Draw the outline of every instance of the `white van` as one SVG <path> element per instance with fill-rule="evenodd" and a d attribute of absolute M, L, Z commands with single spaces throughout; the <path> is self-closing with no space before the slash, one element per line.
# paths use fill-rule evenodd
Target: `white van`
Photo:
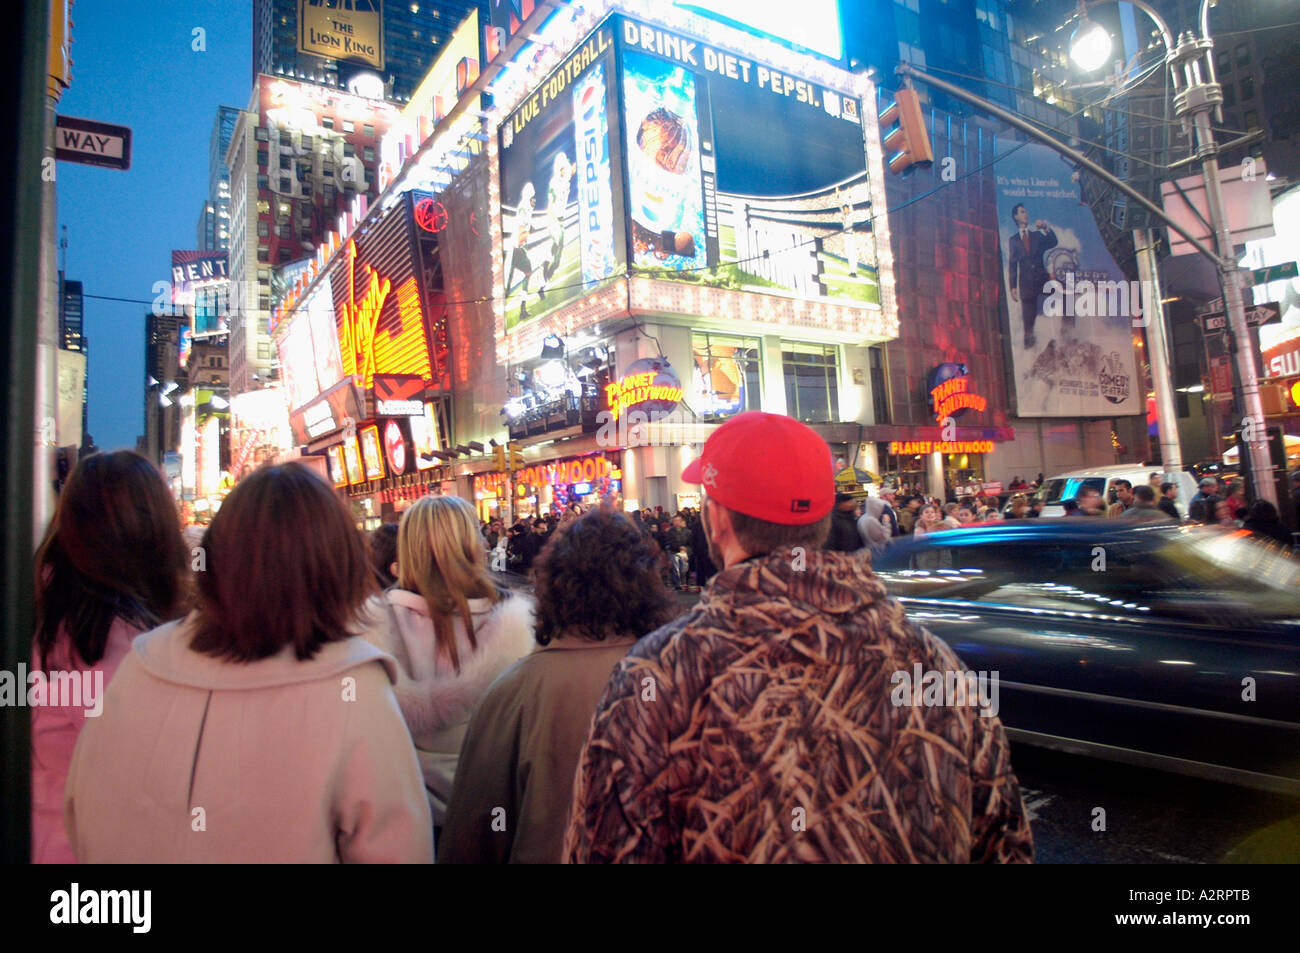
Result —
<path fill-rule="evenodd" d="M 1112 501 L 1110 492 L 1115 480 L 1128 480 L 1133 487 L 1147 483 L 1151 472 L 1162 472 L 1161 465 L 1137 466 L 1130 464 L 1118 464 L 1074 471 L 1047 478 L 1034 496 L 1046 503 L 1040 514 L 1043 518 L 1064 516 L 1062 501 L 1075 498 L 1082 488 L 1089 487 L 1099 490 L 1108 507 Z M 1186 518 L 1191 499 L 1198 490 L 1197 481 L 1192 473 L 1182 470 L 1175 475 L 1178 492 L 1175 502 L 1180 514 Z"/>

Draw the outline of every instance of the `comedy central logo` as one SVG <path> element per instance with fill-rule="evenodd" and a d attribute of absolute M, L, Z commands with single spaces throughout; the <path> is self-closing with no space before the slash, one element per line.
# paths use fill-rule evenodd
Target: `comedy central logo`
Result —
<path fill-rule="evenodd" d="M 1109 401 L 1116 404 L 1124 403 L 1129 397 L 1131 389 L 1131 380 L 1118 351 L 1112 351 L 1103 358 L 1099 374 L 1099 385 L 1102 396 Z"/>

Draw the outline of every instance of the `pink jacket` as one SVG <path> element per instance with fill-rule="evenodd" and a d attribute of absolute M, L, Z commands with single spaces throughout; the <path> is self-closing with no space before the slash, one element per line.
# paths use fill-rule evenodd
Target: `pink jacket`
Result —
<path fill-rule="evenodd" d="M 97 717 L 92 704 L 79 706 L 36 705 L 31 712 L 32 754 L 32 863 L 76 863 L 63 828 L 63 804 L 66 778 L 77 740 L 88 719 Z M 106 688 L 121 662 L 129 653 L 132 641 L 141 631 L 120 618 L 113 621 L 107 637 L 104 655 L 96 665 L 88 666 L 78 658 L 66 631 L 60 630 L 55 645 L 42 662 L 33 647 L 30 671 L 84 672 L 91 676 L 90 682 Z"/>
<path fill-rule="evenodd" d="M 472 711 L 498 674 L 533 649 L 534 603 L 530 597 L 517 593 L 495 603 L 480 598 L 468 599 L 478 650 L 471 648 L 461 619 L 454 620 L 461 671 L 455 672 L 448 653 L 436 650 L 433 622 L 426 601 L 417 593 L 394 588 L 374 598 L 367 606 L 367 628 L 362 636 L 397 660 L 399 673 L 394 691 L 418 753 L 435 825 L 441 825 L 452 787 L 459 756 Z"/>
<path fill-rule="evenodd" d="M 103 714 L 83 729 L 68 775 L 64 815 L 69 841 L 80 862 L 243 863 L 432 862 L 431 820 L 415 751 L 391 687 L 397 676 L 393 660 L 358 637 L 325 644 L 311 661 L 297 661 L 291 646 L 269 658 L 239 665 L 197 653 L 189 648 L 194 615 L 139 636 L 106 693 Z"/>

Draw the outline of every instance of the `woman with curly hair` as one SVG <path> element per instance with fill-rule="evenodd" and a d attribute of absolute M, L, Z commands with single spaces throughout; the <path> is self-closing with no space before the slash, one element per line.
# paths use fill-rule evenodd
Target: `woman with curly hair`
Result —
<path fill-rule="evenodd" d="M 602 507 L 562 526 L 539 556 L 535 569 L 538 649 L 506 670 L 484 696 L 467 734 L 439 848 L 439 863 L 558 863 L 571 800 L 574 775 L 592 717 L 612 671 L 636 640 L 677 615 L 677 608 L 659 573 L 661 555 L 655 543 L 625 515 Z"/>

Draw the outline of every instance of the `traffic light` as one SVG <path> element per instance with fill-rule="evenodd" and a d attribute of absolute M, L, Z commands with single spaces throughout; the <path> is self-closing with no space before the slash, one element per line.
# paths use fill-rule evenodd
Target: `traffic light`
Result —
<path fill-rule="evenodd" d="M 896 91 L 894 102 L 879 114 L 879 125 L 882 130 L 894 126 L 883 136 L 882 143 L 889 171 L 898 174 L 916 164 L 927 164 L 933 161 L 933 154 L 918 93 L 915 89 L 906 87 Z"/>
<path fill-rule="evenodd" d="M 493 451 L 494 466 L 496 471 L 503 472 L 506 470 L 506 448 L 502 446 L 496 446 Z"/>
<path fill-rule="evenodd" d="M 513 445 L 507 445 L 509 452 L 509 460 L 511 471 L 524 469 L 526 465 L 524 459 L 522 451 Z"/>
<path fill-rule="evenodd" d="M 72 81 L 71 34 L 72 23 L 71 15 L 72 0 L 50 0 L 50 31 L 48 51 L 48 73 L 47 93 L 57 101 L 61 97 L 63 90 L 69 87 Z"/>

